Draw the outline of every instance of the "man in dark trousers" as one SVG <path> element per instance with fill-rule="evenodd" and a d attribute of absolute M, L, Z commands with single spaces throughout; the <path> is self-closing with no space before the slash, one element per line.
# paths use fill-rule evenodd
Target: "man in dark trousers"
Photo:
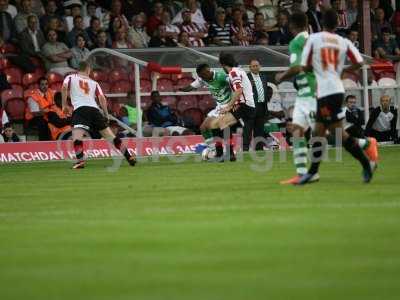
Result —
<path fill-rule="evenodd" d="M 250 62 L 250 73 L 248 73 L 248 77 L 252 85 L 254 98 L 256 109 L 256 116 L 253 122 L 249 127 L 245 125 L 244 129 L 244 140 L 247 135 L 250 137 L 253 136 L 256 138 L 264 137 L 264 124 L 266 120 L 267 110 L 267 79 L 265 75 L 260 73 L 260 64 L 258 60 L 252 59 Z M 263 150 L 264 143 L 258 142 L 255 146 L 255 150 Z M 248 151 L 248 149 L 244 149 L 244 151 Z"/>

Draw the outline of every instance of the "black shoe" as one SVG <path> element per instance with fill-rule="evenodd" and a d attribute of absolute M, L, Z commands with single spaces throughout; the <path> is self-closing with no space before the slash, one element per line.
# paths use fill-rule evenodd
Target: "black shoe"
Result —
<path fill-rule="evenodd" d="M 362 174 L 364 183 L 369 183 L 372 179 L 373 175 L 373 171 L 371 167 L 371 166 L 368 168 L 364 168 Z"/>
<path fill-rule="evenodd" d="M 72 167 L 72 169 L 81 169 L 85 168 L 85 161 L 79 161 L 75 163 Z"/>
<path fill-rule="evenodd" d="M 132 155 L 131 157 L 127 159 L 128 162 L 130 166 L 135 166 L 137 162 L 136 159 L 136 157 Z"/>

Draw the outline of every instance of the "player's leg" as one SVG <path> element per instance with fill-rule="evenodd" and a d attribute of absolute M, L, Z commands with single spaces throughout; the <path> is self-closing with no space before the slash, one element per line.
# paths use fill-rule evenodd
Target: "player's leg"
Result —
<path fill-rule="evenodd" d="M 72 129 L 72 134 L 73 146 L 77 161 L 75 163 L 72 168 L 75 169 L 80 169 L 84 168 L 85 164 L 84 157 L 84 153 L 83 140 L 85 133 L 86 135 L 86 130 L 85 130 L 81 128 L 77 127 Z"/>
<path fill-rule="evenodd" d="M 117 138 L 109 127 L 106 127 L 106 128 L 99 131 L 103 138 L 105 138 L 109 143 L 113 144 L 116 149 L 120 150 L 130 165 L 133 166 L 136 164 L 136 159 L 135 155 L 131 155 L 128 150 L 127 148 L 122 145 L 122 141 L 118 136 Z"/>

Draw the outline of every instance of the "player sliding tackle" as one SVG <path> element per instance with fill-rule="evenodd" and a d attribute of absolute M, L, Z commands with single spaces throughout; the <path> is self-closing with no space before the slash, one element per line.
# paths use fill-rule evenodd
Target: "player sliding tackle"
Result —
<path fill-rule="evenodd" d="M 226 74 L 222 71 L 212 71 L 208 64 L 201 64 L 195 69 L 199 78 L 187 86 L 180 89 L 183 92 L 189 92 L 206 86 L 216 102 L 216 108 L 210 111 L 200 127 L 203 136 L 206 144 L 210 147 L 213 142 L 215 137 L 223 137 L 222 131 L 218 129 L 215 122 L 220 115 L 221 109 L 231 100 L 231 91 Z M 216 153 L 216 157 L 223 157 L 223 144 L 217 141 L 215 147 Z"/>
<path fill-rule="evenodd" d="M 91 68 L 87 62 L 81 62 L 79 66 L 79 72 L 76 74 L 68 75 L 64 80 L 62 88 L 62 109 L 65 114 L 69 115 L 72 109 L 68 106 L 67 99 L 69 95 L 73 107 L 72 120 L 73 127 L 72 134 L 73 143 L 77 161 L 72 168 L 77 170 L 85 167 L 83 147 L 83 138 L 86 132 L 93 131 L 98 131 L 106 140 L 114 145 L 117 149 L 121 151 L 131 166 L 136 165 L 136 159 L 134 155 L 130 155 L 127 149 L 122 146 L 122 142 L 120 138 L 116 137 L 108 126 L 108 118 L 107 101 L 98 83 L 89 78 Z M 102 111 L 101 112 L 95 98 L 98 98 Z"/>
<path fill-rule="evenodd" d="M 363 65 L 363 60 L 359 52 L 349 40 L 343 38 L 335 33 L 338 21 L 338 14 L 333 10 L 327 10 L 323 17 L 323 22 L 324 30 L 309 37 L 305 45 L 302 55 L 301 63 L 305 72 L 314 70 L 317 80 L 317 107 L 315 132 L 317 137 L 325 137 L 328 129 L 332 134 L 338 129 L 342 134 L 343 147 L 355 158 L 361 163 L 363 170 L 363 179 L 365 183 L 370 182 L 372 178 L 374 169 L 378 158 L 378 152 L 376 140 L 369 141 L 360 139 L 356 139 L 348 135 L 343 129 L 342 120 L 346 117 L 342 107 L 345 92 L 341 77 L 344 72 L 358 70 Z M 306 174 L 301 177 L 297 184 L 303 184 L 310 183 L 312 179 L 318 172 L 321 159 L 325 148 L 320 140 L 315 140 L 312 146 L 313 161 L 310 168 Z M 344 66 L 346 56 L 351 60 L 352 65 L 346 68 Z M 362 150 L 368 143 L 372 144 L 366 150 L 369 160 L 364 154 Z"/>

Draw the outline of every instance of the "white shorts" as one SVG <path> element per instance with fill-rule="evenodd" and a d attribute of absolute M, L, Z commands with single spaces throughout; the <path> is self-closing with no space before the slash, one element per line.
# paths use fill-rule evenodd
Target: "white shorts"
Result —
<path fill-rule="evenodd" d="M 293 124 L 296 124 L 300 126 L 304 129 L 306 130 L 309 128 L 314 129 L 315 124 L 315 120 L 317 107 L 317 103 L 315 98 L 306 98 L 308 99 L 301 98 L 297 98 L 295 104 L 295 106 L 293 112 Z"/>
<path fill-rule="evenodd" d="M 216 108 L 215 108 L 208 113 L 207 116 L 208 117 L 214 117 L 216 118 L 220 116 L 220 110 L 225 107 L 226 107 L 226 104 L 217 104 Z"/>

